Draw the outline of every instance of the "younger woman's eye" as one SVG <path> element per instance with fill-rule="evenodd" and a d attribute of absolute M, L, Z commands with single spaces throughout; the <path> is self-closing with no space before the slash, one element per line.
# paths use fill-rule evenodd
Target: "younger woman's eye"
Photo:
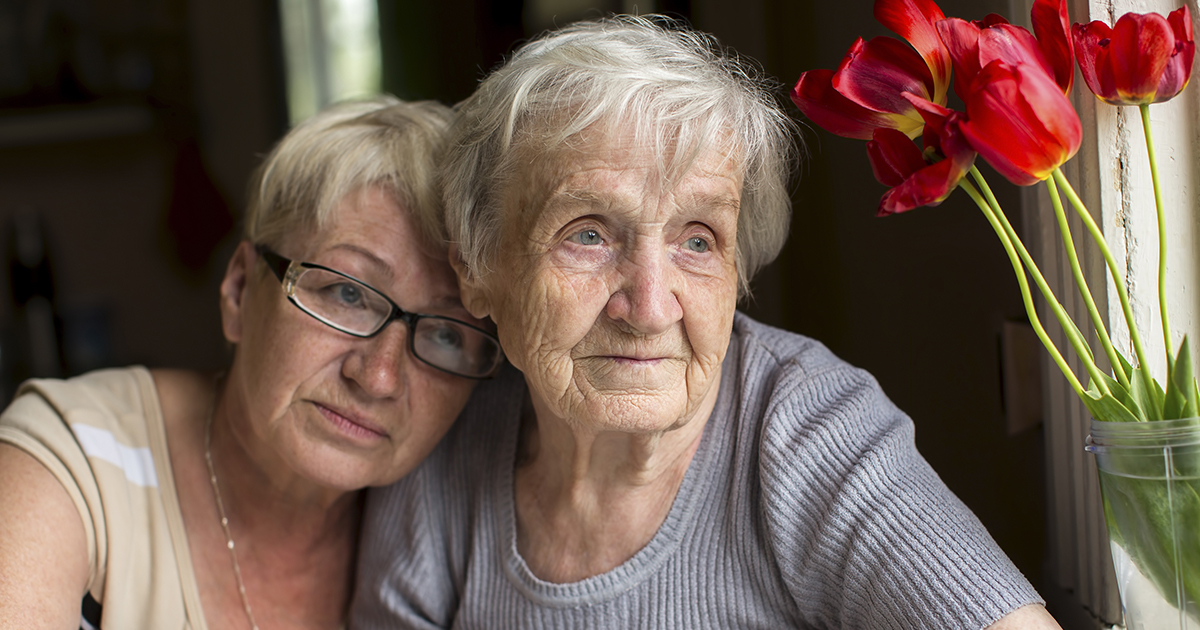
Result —
<path fill-rule="evenodd" d="M 582 245 L 596 245 L 600 244 L 602 240 L 599 232 L 594 229 L 585 229 L 574 234 L 570 239 L 572 241 Z"/>
<path fill-rule="evenodd" d="M 334 287 L 338 299 L 342 302 L 348 305 L 358 305 L 364 298 L 362 289 L 353 284 L 347 283 L 342 283 Z"/>
<path fill-rule="evenodd" d="M 702 253 L 708 251 L 709 247 L 709 242 L 705 239 L 699 236 L 695 236 L 688 239 L 685 243 L 685 247 L 693 252 Z"/>

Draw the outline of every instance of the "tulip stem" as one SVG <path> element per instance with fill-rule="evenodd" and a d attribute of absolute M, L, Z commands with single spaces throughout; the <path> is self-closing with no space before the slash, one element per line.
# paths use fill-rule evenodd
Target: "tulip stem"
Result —
<path fill-rule="evenodd" d="M 1097 390 L 1102 394 L 1111 394 L 1099 370 L 1095 364 L 1091 350 L 1072 320 L 1056 297 L 1011 225 L 983 176 L 976 166 L 972 165 L 970 172 L 982 191 L 1001 225 L 1016 250 L 1029 273 L 1033 278 L 1063 330 L 1069 342 L 1082 362 Z"/>
<path fill-rule="evenodd" d="M 1066 362 L 1061 353 L 1046 332 L 1038 317 L 1026 275 L 1026 271 L 1011 241 L 993 209 L 976 188 L 967 179 L 962 179 L 958 184 L 977 204 L 999 238 L 1004 249 L 1010 260 L 1019 285 L 1024 305 L 1031 324 L 1036 334 L 1072 387 L 1078 396 L 1083 397 L 1084 391 L 1081 383 Z"/>
<path fill-rule="evenodd" d="M 1166 276 L 1167 254 L 1166 226 L 1155 150 L 1152 136 L 1149 104 L 1139 105 L 1148 157 L 1154 194 L 1157 220 L 1159 248 L 1158 288 L 1160 307 L 1160 318 L 1162 326 L 1168 371 L 1172 368 L 1174 362 L 1171 355 L 1172 347 L 1167 305 Z M 1170 378 L 1168 374 L 1168 383 Z"/>
<path fill-rule="evenodd" d="M 1151 392 L 1155 390 L 1152 377 L 1149 372 L 1142 343 L 1136 326 L 1126 288 L 1124 279 L 1119 273 L 1117 264 L 1099 227 L 1095 222 L 1090 213 L 1060 170 L 1056 169 L 1053 173 L 1054 180 L 1064 192 L 1096 243 L 1107 265 L 1115 287 L 1138 363 L 1146 391 Z"/>
<path fill-rule="evenodd" d="M 1068 221 L 1057 186 L 1053 178 L 1047 178 L 1046 182 L 1066 252 L 1076 284 L 1084 301 L 1098 338 L 1109 361 L 1116 379 L 1127 391 L 1130 383 L 1110 339 L 1104 321 L 1101 317 L 1082 271 Z"/>

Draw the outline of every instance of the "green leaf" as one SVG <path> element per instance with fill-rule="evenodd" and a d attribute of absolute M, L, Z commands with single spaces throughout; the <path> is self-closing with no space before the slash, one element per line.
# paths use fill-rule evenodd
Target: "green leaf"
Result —
<path fill-rule="evenodd" d="M 1166 404 L 1164 408 L 1164 418 L 1171 419 L 1197 417 L 1198 413 L 1198 401 L 1195 394 L 1196 388 L 1188 340 L 1186 334 L 1181 343 L 1175 362 L 1170 371 L 1170 379 Z M 1174 415 L 1166 415 L 1166 409 L 1172 405 L 1172 397 L 1179 407 L 1173 409 Z"/>
<path fill-rule="evenodd" d="M 1149 379 L 1153 388 L 1147 389 L 1146 380 L 1142 373 L 1145 368 L 1140 366 L 1134 369 L 1130 375 L 1130 395 L 1137 407 L 1143 411 L 1143 418 L 1150 421 L 1162 419 L 1162 411 L 1164 407 L 1165 394 L 1155 379 Z"/>
<path fill-rule="evenodd" d="M 1114 398 L 1123 406 L 1137 417 L 1138 421 L 1145 421 L 1144 414 L 1137 405 L 1126 388 L 1113 378 L 1105 374 L 1101 374 L 1102 379 Z M 1095 398 L 1100 397 L 1099 390 L 1094 381 L 1089 381 L 1089 387 L 1088 392 Z"/>
<path fill-rule="evenodd" d="M 1100 394 L 1093 384 L 1081 399 L 1095 419 L 1103 421 L 1130 422 L 1139 422 L 1139 416 L 1132 411 L 1124 404 L 1111 395 L 1107 394 Z"/>

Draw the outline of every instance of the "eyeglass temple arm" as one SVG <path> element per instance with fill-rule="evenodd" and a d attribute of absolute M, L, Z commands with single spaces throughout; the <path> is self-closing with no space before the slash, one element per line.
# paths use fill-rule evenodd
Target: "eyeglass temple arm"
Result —
<path fill-rule="evenodd" d="M 270 250 L 265 245 L 256 245 L 255 249 L 262 258 L 269 268 L 280 281 L 283 280 L 288 268 L 292 261 L 277 254 Z"/>

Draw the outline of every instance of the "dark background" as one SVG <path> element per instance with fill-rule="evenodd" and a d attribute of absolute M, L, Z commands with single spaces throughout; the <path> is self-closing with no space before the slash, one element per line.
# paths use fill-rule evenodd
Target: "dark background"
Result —
<path fill-rule="evenodd" d="M 0 277 L 0 403 L 22 378 L 54 368 L 64 375 L 113 364 L 220 368 L 229 356 L 220 332 L 216 288 L 235 238 L 246 179 L 259 159 L 288 128 L 277 6 L 270 0 L 0 0 L 0 254 L 9 270 Z M 779 261 L 756 280 L 755 298 L 742 307 L 761 320 L 821 339 L 844 358 L 871 371 L 916 423 L 918 447 L 954 491 L 972 508 L 1022 570 L 1041 587 L 1044 529 L 1041 427 L 1012 432 L 1006 426 L 1001 350 L 1005 322 L 1024 318 L 1008 260 L 981 215 L 961 192 L 938 207 L 880 220 L 872 215 L 884 188 L 872 179 L 862 144 L 807 127 L 802 135 L 808 154 L 795 187 L 792 236 Z M 379 0 L 385 89 L 404 98 L 457 102 L 521 39 L 579 16 L 566 12 L 537 17 L 518 0 Z M 835 67 L 854 38 L 886 34 L 871 16 L 871 0 L 746 0 L 669 0 L 655 8 L 685 18 L 758 62 L 779 81 L 781 100 L 803 70 Z M 54 307 L 57 368 L 37 361 L 39 312 L 46 301 Z M 971 19 L 1008 9 L 1004 0 L 942 1 L 945 13 Z M 992 176 L 1002 202 L 1019 219 L 1016 190 Z M 597 2 L 586 15 L 622 10 L 621 4 Z M 46 258 L 29 255 L 30 242 L 44 242 Z M 17 254 L 23 233 L 26 263 Z"/>

